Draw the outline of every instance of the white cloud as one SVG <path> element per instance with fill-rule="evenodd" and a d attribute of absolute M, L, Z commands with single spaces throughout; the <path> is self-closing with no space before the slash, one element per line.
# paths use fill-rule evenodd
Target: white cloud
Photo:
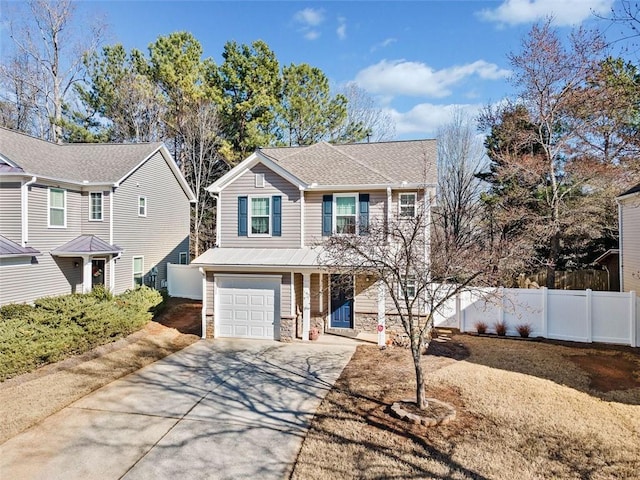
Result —
<path fill-rule="evenodd" d="M 439 98 L 451 95 L 451 87 L 469 77 L 474 75 L 486 80 L 495 80 L 505 78 L 511 73 L 507 70 L 500 68 L 495 64 L 480 60 L 468 64 L 436 70 L 421 62 L 411 62 L 403 60 L 388 61 L 383 59 L 381 62 L 366 68 L 357 73 L 355 80 L 361 87 L 372 93 L 387 95 L 403 95 Z"/>
<path fill-rule="evenodd" d="M 397 42 L 397 38 L 386 38 L 386 39 L 372 46 L 370 50 L 372 52 L 382 48 L 385 48 L 393 43 Z"/>
<path fill-rule="evenodd" d="M 324 20 L 324 11 L 320 9 L 306 8 L 299 11 L 294 14 L 294 20 L 299 23 L 303 25 L 308 27 L 312 27 L 320 25 Z"/>
<path fill-rule="evenodd" d="M 502 24 L 515 25 L 525 23 L 531 23 L 552 16 L 554 24 L 558 26 L 570 26 L 580 24 L 594 13 L 604 15 L 611 11 L 614 0 L 505 0 L 496 9 L 484 9 L 477 13 L 480 18 Z"/>
<path fill-rule="evenodd" d="M 293 17 L 294 22 L 299 25 L 298 32 L 302 33 L 303 37 L 308 40 L 314 40 L 320 37 L 320 32 L 314 27 L 317 27 L 324 22 L 325 18 L 324 11 L 320 9 L 306 8 L 295 13 Z"/>
<path fill-rule="evenodd" d="M 393 118 L 396 124 L 396 132 L 398 136 L 409 136 L 416 135 L 420 137 L 435 137 L 437 133 L 438 128 L 450 122 L 452 119 L 454 112 L 461 110 L 472 117 L 476 117 L 484 106 L 480 104 L 460 104 L 438 105 L 427 103 L 422 103 L 415 106 L 410 110 L 406 112 L 400 112 L 392 108 L 384 110 Z"/>
<path fill-rule="evenodd" d="M 339 24 L 337 28 L 336 33 L 339 39 L 342 40 L 346 39 L 347 33 L 347 31 L 346 18 L 342 17 L 338 17 L 338 24 Z"/>

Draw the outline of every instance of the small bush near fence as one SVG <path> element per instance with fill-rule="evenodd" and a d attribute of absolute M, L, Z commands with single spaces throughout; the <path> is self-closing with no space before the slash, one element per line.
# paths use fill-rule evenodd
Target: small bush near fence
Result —
<path fill-rule="evenodd" d="M 140 329 L 153 317 L 153 309 L 162 303 L 161 293 L 147 287 L 142 287 L 113 297 L 108 291 L 98 289 L 86 294 L 73 294 L 55 297 L 47 297 L 35 301 L 33 306 L 22 304 L 12 304 L 0 307 L 0 381 L 33 370 L 42 365 L 60 360 L 70 355 L 82 353 L 96 346 L 110 342 Z"/>

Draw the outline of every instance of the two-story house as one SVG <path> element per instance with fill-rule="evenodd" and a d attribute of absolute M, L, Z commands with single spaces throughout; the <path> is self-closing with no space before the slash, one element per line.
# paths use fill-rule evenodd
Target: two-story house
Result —
<path fill-rule="evenodd" d="M 193 261 L 203 273 L 203 331 L 207 337 L 239 337 L 289 340 L 296 336 L 308 339 L 310 328 L 318 328 L 322 332 L 334 329 L 356 333 L 362 331 L 375 332 L 386 307 L 374 279 L 364 275 L 346 279 L 338 273 L 330 273 L 322 263 L 322 241 L 332 235 L 358 235 L 366 233 L 362 227 L 374 219 L 416 215 L 418 203 L 436 195 L 436 140 L 421 140 L 340 145 L 322 143 L 301 147 L 259 149 L 207 189 L 216 197 L 217 221 L 217 245 Z"/>
<path fill-rule="evenodd" d="M 0 304 L 33 301 L 39 297 L 89 291 L 97 284 L 103 284 L 116 294 L 144 283 L 157 288 L 165 286 L 167 263 L 187 263 L 189 258 L 190 204 L 196 199 L 163 143 L 141 144 L 54 144 L 0 127 Z"/>

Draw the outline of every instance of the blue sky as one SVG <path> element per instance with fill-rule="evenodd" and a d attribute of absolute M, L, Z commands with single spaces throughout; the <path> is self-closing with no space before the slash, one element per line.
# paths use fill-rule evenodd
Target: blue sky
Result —
<path fill-rule="evenodd" d="M 85 1 L 80 6 L 78 16 L 103 14 L 109 26 L 107 43 L 122 42 L 128 50 L 133 47 L 145 50 L 158 36 L 181 30 L 190 31 L 203 45 L 205 55 L 220 64 L 223 44 L 230 39 L 245 44 L 261 38 L 271 47 L 281 64 L 308 63 L 322 69 L 335 87 L 354 80 L 376 98 L 380 106 L 388 110 L 396 121 L 398 139 L 432 137 L 438 125 L 446 122 L 455 105 L 474 113 L 489 102 L 496 102 L 510 93 L 508 53 L 519 49 L 521 40 L 533 23 L 553 14 L 562 34 L 567 34 L 571 27 L 579 25 L 607 27 L 606 22 L 597 22 L 592 12 L 608 15 L 616 0 L 547 0 L 443 1 L 325 2 L 302 1 L 260 2 L 238 1 Z"/>

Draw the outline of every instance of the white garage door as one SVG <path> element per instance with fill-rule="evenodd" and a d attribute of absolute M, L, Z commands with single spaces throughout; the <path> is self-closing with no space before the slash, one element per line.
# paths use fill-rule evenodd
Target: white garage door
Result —
<path fill-rule="evenodd" d="M 215 275 L 216 288 L 217 286 L 215 337 L 227 337 L 273 339 L 279 339 L 280 299 L 280 284 L 281 280 L 279 276 L 247 276 Z"/>

